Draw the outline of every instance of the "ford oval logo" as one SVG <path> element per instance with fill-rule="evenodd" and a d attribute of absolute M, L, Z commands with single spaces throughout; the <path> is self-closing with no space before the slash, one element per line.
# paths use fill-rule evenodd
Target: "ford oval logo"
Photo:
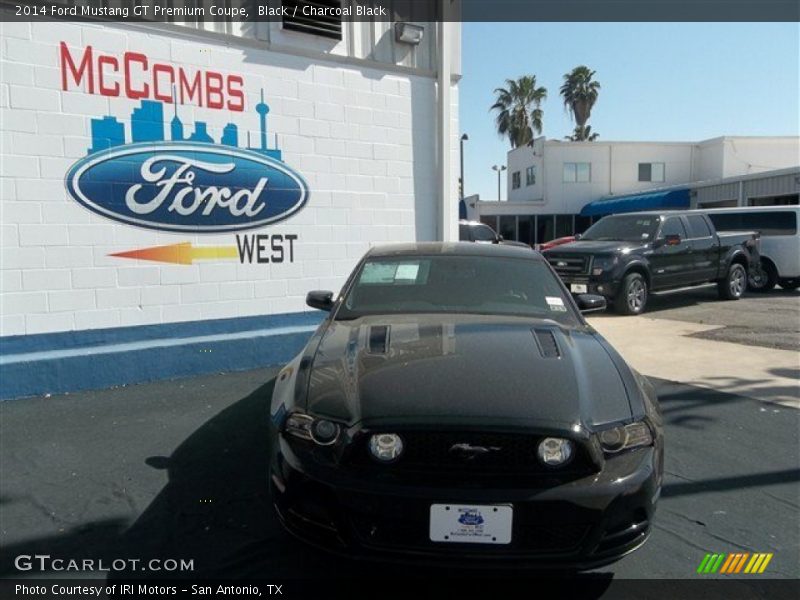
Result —
<path fill-rule="evenodd" d="M 66 176 L 66 187 L 73 198 L 91 211 L 122 223 L 162 231 L 205 233 L 230 232 L 257 228 L 286 219 L 304 207 L 309 197 L 307 184 L 298 173 L 281 161 L 252 150 L 204 143 L 166 141 L 130 144 L 90 154 L 73 165 Z"/>

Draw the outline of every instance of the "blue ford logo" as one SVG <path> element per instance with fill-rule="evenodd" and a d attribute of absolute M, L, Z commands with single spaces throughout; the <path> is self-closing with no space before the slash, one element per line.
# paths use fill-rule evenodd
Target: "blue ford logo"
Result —
<path fill-rule="evenodd" d="M 207 233 L 229 232 L 256 228 L 283 220 L 300 210 L 308 200 L 308 188 L 303 178 L 285 163 L 250 149 L 204 143 L 165 142 L 129 144 L 90 154 L 73 165 L 66 177 L 66 188 L 75 200 L 95 213 L 126 224 L 163 231 Z"/>
<path fill-rule="evenodd" d="M 481 514 L 478 510 L 469 509 L 462 512 L 458 519 L 461 524 L 466 525 L 474 526 L 483 524 L 484 520 Z"/>

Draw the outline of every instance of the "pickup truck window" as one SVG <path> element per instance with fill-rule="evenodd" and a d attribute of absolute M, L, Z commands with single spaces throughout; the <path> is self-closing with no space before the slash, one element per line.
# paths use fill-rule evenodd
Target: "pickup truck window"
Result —
<path fill-rule="evenodd" d="M 704 218 L 698 215 L 691 215 L 687 217 L 688 221 L 691 238 L 697 238 L 710 237 L 712 234 Z"/>
<path fill-rule="evenodd" d="M 496 236 L 495 232 L 485 225 L 476 225 L 473 229 L 473 236 L 476 241 L 488 241 L 493 242 L 496 240 Z"/>
<path fill-rule="evenodd" d="M 608 216 L 597 222 L 584 233 L 580 239 L 590 241 L 624 241 L 645 243 L 653 239 L 658 223 L 658 218 L 654 216 L 631 215 Z"/>
<path fill-rule="evenodd" d="M 718 231 L 744 231 L 755 230 L 760 232 L 762 236 L 797 235 L 797 223 L 796 212 L 771 211 L 759 212 L 750 211 L 748 212 L 709 213 L 709 217 Z"/>
<path fill-rule="evenodd" d="M 686 239 L 687 237 L 686 231 L 682 221 L 679 217 L 670 217 L 665 220 L 662 226 L 659 234 L 659 238 L 665 238 L 669 235 L 679 235 L 682 239 Z"/>

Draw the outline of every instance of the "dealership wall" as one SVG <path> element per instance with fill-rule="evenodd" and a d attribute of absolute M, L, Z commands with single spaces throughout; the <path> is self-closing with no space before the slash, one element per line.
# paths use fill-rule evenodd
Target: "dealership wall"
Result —
<path fill-rule="evenodd" d="M 2 225 L 2 286 L 0 296 L 1 365 L 6 373 L 72 348 L 102 355 L 106 347 L 156 340 L 174 356 L 181 343 L 164 346 L 163 341 L 254 331 L 263 335 L 287 327 L 300 327 L 290 349 L 295 350 L 320 317 L 306 312 L 304 297 L 309 289 L 339 289 L 356 262 L 373 243 L 432 239 L 436 237 L 437 196 L 435 79 L 430 72 L 385 68 L 373 63 L 330 61 L 324 57 L 278 52 L 224 38 L 189 32 L 92 24 L 4 23 L 0 72 L 0 118 L 2 146 L 0 221 Z M 125 78 L 107 66 L 131 51 L 146 56 L 150 70 L 155 63 L 191 73 L 211 71 L 240 78 L 245 110 L 214 109 L 195 96 L 183 104 L 162 101 L 164 139 L 169 139 L 176 105 L 186 139 L 204 122 L 217 147 L 231 123 L 238 129 L 238 147 L 258 148 L 261 142 L 258 106 L 263 89 L 267 112 L 267 143 L 307 184 L 308 198 L 302 208 L 284 220 L 253 230 L 224 233 L 171 232 L 119 222 L 79 204 L 64 185 L 68 170 L 94 146 L 92 121 L 111 116 L 124 126 L 126 140 L 130 141 L 132 116 L 147 108 L 140 99 L 89 92 L 88 80 L 63 71 L 60 43 L 64 42 L 76 66 L 89 46 L 94 56 L 107 55 L 104 88 L 125 87 Z M 148 249 L 187 243 L 191 245 L 181 264 L 140 259 Z M 45 388 L 9 389 L 5 376 L 3 396 L 63 390 L 59 379 L 67 376 L 61 363 Z M 133 63 L 130 86 L 141 91 L 152 75 L 139 63 Z M 256 244 L 255 234 L 264 234 L 262 261 L 241 254 L 242 243 Z M 279 357 L 227 361 L 239 369 L 284 359 Z M 211 360 L 192 372 L 216 368 Z M 227 248 L 217 254 L 196 248 Z"/>

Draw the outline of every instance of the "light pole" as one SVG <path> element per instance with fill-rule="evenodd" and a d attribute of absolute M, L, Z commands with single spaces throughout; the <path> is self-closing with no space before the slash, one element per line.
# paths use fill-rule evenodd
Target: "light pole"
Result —
<path fill-rule="evenodd" d="M 506 170 L 507 167 L 504 165 L 495 165 L 491 168 L 497 172 L 498 182 L 498 203 L 501 199 L 501 175 L 502 171 Z"/>
<path fill-rule="evenodd" d="M 459 190 L 459 198 L 463 199 L 465 194 L 464 179 L 464 142 L 469 140 L 469 136 L 465 133 L 460 136 L 460 167 Z"/>

